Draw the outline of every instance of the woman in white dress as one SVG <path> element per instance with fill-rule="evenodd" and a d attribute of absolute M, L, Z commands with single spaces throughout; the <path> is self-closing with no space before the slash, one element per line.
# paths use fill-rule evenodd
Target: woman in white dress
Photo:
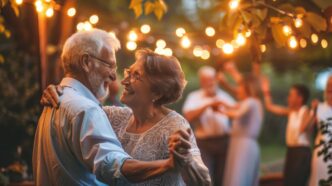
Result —
<path fill-rule="evenodd" d="M 261 102 L 256 92 L 258 92 L 254 83 L 255 81 L 253 77 L 245 77 L 241 79 L 236 91 L 237 97 L 239 102 L 234 106 L 224 104 L 227 110 L 221 111 L 233 119 L 230 143 L 226 161 L 225 173 L 223 183 L 223 185 L 232 186 L 253 186 L 258 185 L 260 155 L 259 144 L 257 143 L 257 139 L 260 133 L 263 117 L 263 111 Z"/>
<path fill-rule="evenodd" d="M 178 60 L 174 57 L 169 57 L 157 54 L 147 49 L 143 49 L 136 52 L 136 61 L 129 69 L 125 69 L 124 78 L 121 82 L 124 87 L 120 100 L 128 107 L 107 106 L 103 107 L 118 138 L 126 152 L 135 159 L 148 161 L 164 159 L 170 156 L 169 149 L 172 145 L 172 141 L 168 142 L 170 135 L 179 130 L 186 130 L 190 128 L 189 124 L 181 115 L 165 106 L 178 100 L 181 96 L 186 83 L 185 77 Z M 182 161 L 181 166 L 176 170 L 168 172 L 161 176 L 144 182 L 131 185 L 140 186 L 156 185 L 171 186 L 194 185 L 204 186 L 211 184 L 208 170 L 202 161 L 193 133 L 191 132 L 190 136 L 191 150 L 185 155 L 174 152 Z M 45 98 L 55 94 L 54 87 L 48 89 L 52 92 Z M 58 100 L 56 96 L 54 102 L 57 104 Z"/>
<path fill-rule="evenodd" d="M 312 123 L 315 123 L 318 130 L 316 136 L 314 149 L 312 157 L 312 164 L 310 180 L 309 185 L 312 186 L 328 186 L 332 185 L 332 150 L 331 146 L 332 142 L 332 75 L 328 79 L 324 95 L 325 102 L 321 103 L 312 103 L 312 110 L 306 121 L 304 125 Z M 307 126 L 303 128 L 308 128 Z"/>

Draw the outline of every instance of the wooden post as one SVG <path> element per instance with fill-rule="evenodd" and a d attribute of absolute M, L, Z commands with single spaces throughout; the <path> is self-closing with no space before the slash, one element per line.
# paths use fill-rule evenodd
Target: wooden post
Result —
<path fill-rule="evenodd" d="M 45 16 L 43 13 L 38 13 L 38 25 L 39 43 L 40 62 L 40 66 L 41 86 L 41 90 L 43 90 L 46 88 L 47 82 L 47 74 L 48 70 L 47 59 L 47 55 L 46 51 L 47 43 L 46 21 Z"/>

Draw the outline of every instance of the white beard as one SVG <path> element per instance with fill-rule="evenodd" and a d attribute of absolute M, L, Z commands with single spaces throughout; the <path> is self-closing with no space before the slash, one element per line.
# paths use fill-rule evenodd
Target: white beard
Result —
<path fill-rule="evenodd" d="M 90 71 L 89 76 L 88 74 L 88 79 L 90 84 L 93 91 L 93 92 L 98 100 L 103 100 L 108 96 L 109 90 L 107 83 L 106 85 L 104 80 L 98 74 L 93 71 Z"/>

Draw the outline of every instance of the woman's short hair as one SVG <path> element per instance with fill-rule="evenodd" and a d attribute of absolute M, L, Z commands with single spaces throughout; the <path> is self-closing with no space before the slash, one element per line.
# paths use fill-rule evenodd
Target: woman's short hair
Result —
<path fill-rule="evenodd" d="M 156 105 L 163 105 L 173 103 L 175 102 L 182 96 L 183 90 L 187 82 L 185 79 L 185 76 L 180 64 L 176 57 L 172 56 L 168 56 L 160 55 L 148 49 L 139 49 L 135 54 L 136 60 L 143 62 L 144 72 L 151 85 L 151 91 L 162 97 L 153 102 Z"/>
<path fill-rule="evenodd" d="M 102 48 L 105 47 L 113 52 L 117 51 L 120 47 L 120 42 L 115 36 L 104 31 L 99 29 L 94 29 L 87 31 L 81 31 L 74 34 L 68 38 L 64 44 L 61 56 L 62 66 L 65 73 L 77 73 L 80 68 L 79 62 L 82 55 L 86 53 L 97 56 L 100 54 Z"/>

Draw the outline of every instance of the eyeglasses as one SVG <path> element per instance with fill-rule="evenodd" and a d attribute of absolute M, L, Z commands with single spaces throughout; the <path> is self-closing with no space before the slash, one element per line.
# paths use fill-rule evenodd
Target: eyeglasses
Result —
<path fill-rule="evenodd" d="M 137 81 L 141 81 L 142 79 L 141 80 L 141 75 L 137 72 L 132 73 L 130 70 L 131 69 L 125 68 L 124 71 L 124 79 L 130 78 L 129 79 L 129 80 L 132 84 L 133 83 Z"/>
<path fill-rule="evenodd" d="M 87 55 L 93 58 L 98 60 L 98 62 L 100 62 L 104 65 L 111 69 L 114 69 L 116 67 L 115 63 L 110 64 L 112 63 L 105 60 L 99 58 L 93 55 L 87 53 Z"/>

